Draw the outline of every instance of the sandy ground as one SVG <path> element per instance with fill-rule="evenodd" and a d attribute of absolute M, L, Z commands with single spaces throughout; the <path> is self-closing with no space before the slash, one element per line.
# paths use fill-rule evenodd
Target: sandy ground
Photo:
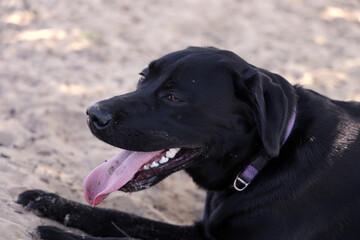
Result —
<path fill-rule="evenodd" d="M 37 225 L 56 224 L 25 211 L 14 202 L 21 191 L 36 188 L 58 193 L 66 198 L 85 203 L 82 192 L 82 182 L 91 169 L 119 151 L 94 138 L 87 128 L 85 110 L 87 106 L 101 99 L 127 92 L 135 88 L 138 77 L 137 73 L 150 61 L 166 53 L 192 45 L 217 47 L 232 50 L 251 63 L 281 74 L 294 84 L 300 84 L 336 99 L 360 101 L 360 2 L 356 0 L 241 0 L 157 1 L 65 0 L 0 0 L 0 206 L 0 239 L 31 239 L 29 234 Z M 179 224 L 188 224 L 201 216 L 204 194 L 184 173 L 177 173 L 151 189 L 134 194 L 114 193 L 99 206 L 128 211 L 144 216 Z"/>

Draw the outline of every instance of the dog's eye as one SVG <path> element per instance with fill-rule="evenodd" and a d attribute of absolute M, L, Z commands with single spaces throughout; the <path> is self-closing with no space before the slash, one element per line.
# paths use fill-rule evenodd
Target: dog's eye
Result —
<path fill-rule="evenodd" d="M 177 102 L 181 102 L 181 100 L 174 95 L 172 94 L 170 94 L 166 96 L 166 99 L 170 100 L 168 101 Z"/>
<path fill-rule="evenodd" d="M 140 74 L 141 75 L 139 79 L 140 84 L 141 83 L 144 82 L 145 78 L 145 76 Z"/>

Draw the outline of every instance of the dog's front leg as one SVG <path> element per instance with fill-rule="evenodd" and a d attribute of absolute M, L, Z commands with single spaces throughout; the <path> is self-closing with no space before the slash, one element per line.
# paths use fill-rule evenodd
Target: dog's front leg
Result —
<path fill-rule="evenodd" d="M 96 237 L 88 236 L 84 235 L 80 235 L 74 234 L 70 232 L 64 231 L 56 227 L 50 226 L 41 226 L 37 227 L 36 232 L 32 232 L 31 236 L 32 235 L 34 239 L 49 240 L 105 240 L 103 239 L 110 240 L 142 240 L 129 237 L 116 237 L 112 238 L 106 237 L 108 238 Z"/>
<path fill-rule="evenodd" d="M 80 229 L 93 236 L 100 237 L 129 237 L 154 240 L 155 239 L 164 239 L 169 240 L 174 239 L 203 239 L 201 232 L 201 227 L 193 226 L 177 226 L 151 220 L 126 213 L 109 209 L 93 208 L 89 206 L 81 204 L 62 198 L 55 194 L 43 192 L 39 190 L 26 191 L 19 195 L 17 202 L 22 205 L 28 210 L 34 211 L 37 214 L 57 221 L 67 226 Z"/>

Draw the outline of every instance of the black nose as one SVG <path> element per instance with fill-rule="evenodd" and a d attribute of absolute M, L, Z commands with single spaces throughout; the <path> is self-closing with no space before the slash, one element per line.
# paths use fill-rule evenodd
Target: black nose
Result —
<path fill-rule="evenodd" d="M 110 123 L 111 117 L 110 113 L 104 109 L 99 106 L 101 105 L 97 104 L 94 104 L 87 109 L 86 112 L 88 116 L 88 123 L 90 127 L 94 127 L 98 129 L 104 128 L 105 127 Z"/>

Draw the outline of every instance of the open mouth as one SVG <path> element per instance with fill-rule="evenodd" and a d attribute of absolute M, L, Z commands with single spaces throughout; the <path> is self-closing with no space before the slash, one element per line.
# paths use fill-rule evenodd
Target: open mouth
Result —
<path fill-rule="evenodd" d="M 123 150 L 93 170 L 86 178 L 84 182 L 84 196 L 86 200 L 91 206 L 95 206 L 101 202 L 111 193 L 117 190 L 121 190 L 127 192 L 142 190 L 151 186 L 164 176 L 184 168 L 194 159 L 201 155 L 201 148 L 189 149 L 172 148 L 153 152 L 138 152 Z"/>

